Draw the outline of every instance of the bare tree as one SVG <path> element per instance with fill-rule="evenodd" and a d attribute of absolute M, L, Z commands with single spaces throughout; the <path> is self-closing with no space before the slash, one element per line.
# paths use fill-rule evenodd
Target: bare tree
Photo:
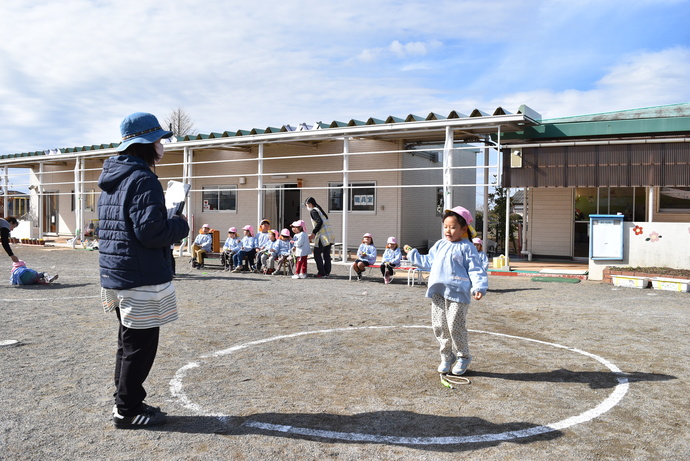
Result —
<path fill-rule="evenodd" d="M 165 128 L 173 132 L 175 136 L 179 136 L 194 135 L 198 133 L 194 126 L 190 115 L 182 108 L 178 107 L 177 109 L 172 109 L 168 115 L 164 119 L 166 126 Z"/>

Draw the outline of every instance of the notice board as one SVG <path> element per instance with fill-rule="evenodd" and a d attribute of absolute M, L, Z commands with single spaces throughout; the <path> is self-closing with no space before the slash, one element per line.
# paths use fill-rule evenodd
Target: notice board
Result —
<path fill-rule="evenodd" d="M 590 259 L 595 260 L 623 260 L 624 234 L 623 215 L 590 215 Z"/>

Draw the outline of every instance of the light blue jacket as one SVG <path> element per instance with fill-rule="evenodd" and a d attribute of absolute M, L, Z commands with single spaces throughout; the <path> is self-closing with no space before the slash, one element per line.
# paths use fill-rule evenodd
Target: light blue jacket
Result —
<path fill-rule="evenodd" d="M 430 271 L 426 296 L 430 298 L 438 294 L 451 301 L 466 303 L 470 303 L 471 297 L 476 291 L 485 294 L 488 287 L 488 278 L 476 249 L 472 243 L 465 239 L 456 242 L 452 242 L 446 239 L 441 239 L 434 244 L 427 255 L 422 255 L 414 248 L 406 255 L 412 264 L 421 269 L 425 269 Z"/>
<path fill-rule="evenodd" d="M 277 249 L 278 245 L 280 242 L 278 240 L 272 241 L 270 239 L 263 245 L 264 249 L 262 251 L 267 254 L 277 254 Z"/>
<path fill-rule="evenodd" d="M 381 263 L 388 262 L 395 266 L 399 266 L 401 261 L 401 252 L 400 248 L 391 249 L 387 247 L 383 254 Z"/>
<path fill-rule="evenodd" d="M 278 256 L 289 255 L 292 248 L 292 244 L 290 240 L 285 240 L 279 239 L 278 241 L 277 239 L 276 253 Z"/>
<path fill-rule="evenodd" d="M 377 255 L 377 251 L 375 246 L 362 243 L 359 247 L 357 253 L 357 259 L 367 261 L 371 265 L 376 262 Z M 366 255 L 362 255 L 363 252 Z"/>
<path fill-rule="evenodd" d="M 245 235 L 241 240 L 241 250 L 245 251 L 249 251 L 255 248 L 256 248 L 256 238 L 252 236 L 247 236 Z"/>
<path fill-rule="evenodd" d="M 206 234 L 200 233 L 195 237 L 194 243 L 203 249 L 210 252 L 212 248 L 213 235 L 210 233 Z"/>
<path fill-rule="evenodd" d="M 264 232 L 260 232 L 255 235 L 256 242 L 255 244 L 257 249 L 259 249 L 269 244 L 270 243 L 269 232 L 263 233 Z"/>
<path fill-rule="evenodd" d="M 227 251 L 235 253 L 239 251 L 240 249 L 240 242 L 239 238 L 236 238 L 228 237 L 225 242 L 223 248 L 224 251 Z"/>
<path fill-rule="evenodd" d="M 488 271 L 489 263 L 488 257 L 487 257 L 486 253 L 482 251 L 478 251 L 479 257 L 483 267 L 485 271 Z"/>
<path fill-rule="evenodd" d="M 311 253 L 311 248 L 308 236 L 304 231 L 294 235 L 294 240 L 295 256 L 299 257 L 302 256 L 309 256 Z"/>

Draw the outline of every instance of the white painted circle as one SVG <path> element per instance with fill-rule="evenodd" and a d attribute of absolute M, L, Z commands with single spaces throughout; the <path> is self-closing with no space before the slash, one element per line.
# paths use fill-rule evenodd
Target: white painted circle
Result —
<path fill-rule="evenodd" d="M 558 344 L 517 336 L 478 330 L 467 330 L 475 333 L 486 334 L 532 342 L 578 353 L 595 360 L 616 374 L 618 383 L 609 396 L 596 406 L 580 414 L 552 423 L 521 430 L 492 433 L 469 436 L 415 437 L 387 436 L 363 433 L 341 432 L 249 421 L 242 424 L 246 426 L 263 430 L 336 440 L 414 445 L 447 445 L 504 441 L 534 436 L 560 430 L 589 421 L 604 414 L 620 402 L 629 389 L 629 382 L 627 378 L 617 366 L 603 358 L 585 351 Z M 427 326 L 409 325 L 411 326 L 384 326 L 350 327 L 310 331 L 272 337 L 237 345 L 214 353 L 202 356 L 202 360 L 220 357 L 260 344 L 307 335 L 334 333 L 355 330 L 365 330 L 407 328 L 431 328 Z M 201 406 L 191 401 L 184 392 L 182 382 L 189 370 L 199 367 L 201 362 L 191 362 L 178 370 L 170 383 L 171 394 L 185 407 L 198 413 L 204 413 Z M 209 414 L 222 420 L 227 419 L 228 415 L 216 414 Z"/>

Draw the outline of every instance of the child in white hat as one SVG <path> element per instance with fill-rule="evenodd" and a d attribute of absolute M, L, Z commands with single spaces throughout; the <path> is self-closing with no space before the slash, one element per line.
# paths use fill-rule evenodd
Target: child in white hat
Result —
<path fill-rule="evenodd" d="M 392 281 L 394 274 L 394 268 L 400 265 L 401 259 L 401 251 L 398 247 L 396 237 L 392 236 L 387 239 L 386 249 L 383 254 L 380 269 L 384 279 L 384 283 L 388 284 Z"/>
<path fill-rule="evenodd" d="M 443 219 L 444 238 L 434 244 L 427 255 L 422 255 L 416 250 L 405 244 L 404 250 L 410 262 L 416 266 L 430 271 L 426 296 L 432 299 L 432 327 L 440 346 L 441 363 L 438 368 L 439 373 L 446 374 L 452 370 L 453 375 L 461 375 L 465 373 L 471 361 L 466 323 L 467 310 L 471 299 L 480 300 L 488 289 L 488 278 L 475 247 L 467 238 L 476 234 L 470 224 L 474 220 L 467 209 L 459 206 L 444 212 Z"/>
<path fill-rule="evenodd" d="M 311 248 L 308 236 L 305 231 L 305 222 L 302 220 L 292 222 L 291 226 L 294 233 L 294 253 L 296 258 L 295 273 L 292 277 L 294 279 L 305 279 L 307 276 L 307 259 L 311 252 Z"/>

